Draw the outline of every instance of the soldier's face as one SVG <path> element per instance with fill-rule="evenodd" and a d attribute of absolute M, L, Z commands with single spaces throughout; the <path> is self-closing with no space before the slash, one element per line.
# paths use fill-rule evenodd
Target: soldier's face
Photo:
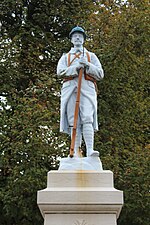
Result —
<path fill-rule="evenodd" d="M 81 47 L 82 46 L 84 42 L 84 38 L 83 34 L 79 32 L 76 32 L 72 34 L 71 41 L 73 43 L 74 47 Z"/>

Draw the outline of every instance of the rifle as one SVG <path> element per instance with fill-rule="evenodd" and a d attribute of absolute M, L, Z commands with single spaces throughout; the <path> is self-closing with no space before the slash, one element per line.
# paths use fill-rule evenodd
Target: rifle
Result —
<path fill-rule="evenodd" d="M 72 158 L 74 154 L 75 139 L 76 137 L 77 123 L 79 111 L 80 97 L 81 92 L 81 88 L 82 76 L 84 70 L 82 67 L 79 72 L 78 83 L 77 93 L 75 107 L 74 117 L 74 121 L 72 135 L 71 142 L 70 153 L 70 157 Z M 83 57 L 84 55 L 84 46 L 83 48 Z"/>

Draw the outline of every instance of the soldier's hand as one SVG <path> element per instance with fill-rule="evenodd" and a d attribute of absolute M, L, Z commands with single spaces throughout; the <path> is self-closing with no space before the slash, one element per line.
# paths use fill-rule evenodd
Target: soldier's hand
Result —
<path fill-rule="evenodd" d="M 81 68 L 84 68 L 84 64 L 77 63 L 76 69 L 79 71 Z"/>
<path fill-rule="evenodd" d="M 79 62 L 80 64 L 85 66 L 86 68 L 89 64 L 89 63 L 85 57 L 83 55 L 79 60 Z"/>

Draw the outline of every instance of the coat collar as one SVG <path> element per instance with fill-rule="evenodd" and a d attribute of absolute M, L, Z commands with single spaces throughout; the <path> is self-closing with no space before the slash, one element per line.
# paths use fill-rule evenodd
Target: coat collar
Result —
<path fill-rule="evenodd" d="M 80 52 L 83 53 L 83 48 L 77 49 L 73 47 L 72 47 L 70 51 L 68 52 L 73 54 L 78 53 Z M 87 50 L 88 49 L 84 48 L 84 52 L 87 52 Z"/>

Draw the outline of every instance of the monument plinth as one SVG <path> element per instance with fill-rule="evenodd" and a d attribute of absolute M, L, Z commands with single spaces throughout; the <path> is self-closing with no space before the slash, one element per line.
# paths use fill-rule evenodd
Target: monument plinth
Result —
<path fill-rule="evenodd" d="M 116 225 L 123 203 L 123 192 L 118 190 L 114 188 L 113 181 L 113 172 L 105 170 L 97 171 L 88 171 L 84 170 L 78 171 L 73 171 L 60 170 L 56 171 L 49 171 L 48 176 L 47 188 L 43 190 L 38 191 L 38 196 L 37 201 L 41 212 L 44 218 L 44 225 Z"/>

